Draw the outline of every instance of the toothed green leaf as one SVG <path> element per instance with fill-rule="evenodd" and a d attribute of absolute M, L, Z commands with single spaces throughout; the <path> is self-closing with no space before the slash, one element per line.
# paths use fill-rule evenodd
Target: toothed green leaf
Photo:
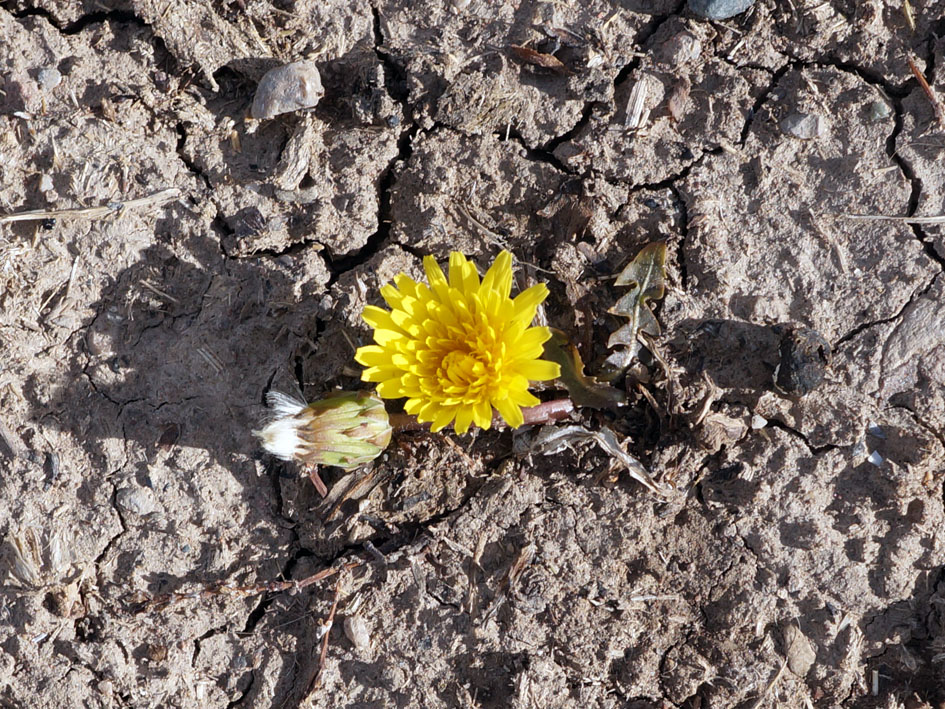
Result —
<path fill-rule="evenodd" d="M 649 301 L 661 299 L 665 291 L 665 275 L 666 245 L 661 241 L 646 246 L 639 252 L 634 260 L 625 267 L 616 280 L 615 285 L 632 287 L 608 312 L 628 318 L 630 321 L 611 334 L 607 344 L 609 349 L 619 345 L 627 346 L 630 351 L 620 358 L 626 361 L 624 369 L 630 364 L 640 349 L 638 338 L 640 332 L 653 336 L 660 334 L 659 324 L 652 312 Z"/>
<path fill-rule="evenodd" d="M 595 378 L 584 374 L 584 365 L 577 348 L 572 345 L 565 334 L 559 330 L 551 328 L 552 336 L 544 345 L 544 359 L 560 364 L 561 372 L 559 378 L 565 385 L 573 402 L 577 405 L 603 409 L 611 409 L 626 403 L 626 398 L 624 392 L 600 382 Z"/>

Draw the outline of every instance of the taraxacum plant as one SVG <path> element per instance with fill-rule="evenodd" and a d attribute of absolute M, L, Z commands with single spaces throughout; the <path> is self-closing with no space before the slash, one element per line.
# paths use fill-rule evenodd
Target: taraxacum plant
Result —
<path fill-rule="evenodd" d="M 530 382 L 556 379 L 561 372 L 558 364 L 541 359 L 544 344 L 552 335 L 547 327 L 530 327 L 538 307 L 549 293 L 545 284 L 536 284 L 511 299 L 512 275 L 512 255 L 503 250 L 481 280 L 474 264 L 458 251 L 450 254 L 448 279 L 432 256 L 425 256 L 423 263 L 429 284 L 419 283 L 402 273 L 380 291 L 391 310 L 367 305 L 361 316 L 374 330 L 374 344 L 358 348 L 354 359 L 366 367 L 361 379 L 377 383 L 377 394 L 386 399 L 406 397 L 405 411 L 438 432 L 452 422 L 457 433 L 463 434 L 473 425 L 489 430 L 495 408 L 510 427 L 519 427 L 524 420 L 521 408 L 538 405 L 539 399 L 529 392 Z"/>

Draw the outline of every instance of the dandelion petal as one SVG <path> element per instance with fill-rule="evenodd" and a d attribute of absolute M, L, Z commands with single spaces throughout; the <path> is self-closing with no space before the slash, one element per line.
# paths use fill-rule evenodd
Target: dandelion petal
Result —
<path fill-rule="evenodd" d="M 549 380 L 559 376 L 559 365 L 539 359 L 551 331 L 544 327 L 529 327 L 539 305 L 549 295 L 545 284 L 530 287 L 511 300 L 513 255 L 503 250 L 481 280 L 474 264 L 458 251 L 449 255 L 448 279 L 432 255 L 424 258 L 423 265 L 429 285 L 417 282 L 402 273 L 380 291 L 391 311 L 368 305 L 361 316 L 373 330 L 374 344 L 359 348 L 354 359 L 366 367 L 361 378 L 377 383 L 378 394 L 384 398 L 406 398 L 405 411 L 439 431 L 452 423 L 457 433 L 465 433 L 472 424 L 485 429 L 492 427 L 493 407 L 511 427 L 518 427 L 525 421 L 521 408 L 539 403 L 528 390 L 529 381 Z"/>

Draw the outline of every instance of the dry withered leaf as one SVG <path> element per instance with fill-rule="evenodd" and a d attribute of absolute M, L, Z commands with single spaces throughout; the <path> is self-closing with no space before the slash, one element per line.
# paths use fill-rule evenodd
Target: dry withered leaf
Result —
<path fill-rule="evenodd" d="M 587 441 L 593 442 L 609 455 L 614 463 L 625 468 L 631 476 L 651 491 L 660 495 L 666 495 L 668 490 L 655 481 L 640 461 L 625 450 L 625 442 L 621 442 L 616 433 L 609 428 L 605 427 L 598 431 L 593 431 L 581 425 L 570 425 L 565 427 L 545 426 L 527 443 L 527 452 L 544 455 L 553 455 L 571 447 L 575 444 Z"/>
<path fill-rule="evenodd" d="M 630 347 L 634 354 L 639 351 L 638 333 L 642 332 L 655 337 L 660 334 L 659 324 L 646 301 L 662 299 L 665 289 L 665 273 L 666 245 L 662 242 L 655 242 L 644 247 L 632 262 L 626 266 L 616 280 L 615 285 L 620 286 L 632 285 L 631 290 L 621 298 L 608 312 L 629 318 L 629 322 L 611 335 L 608 341 L 609 349 L 621 344 Z"/>
<path fill-rule="evenodd" d="M 695 435 L 701 446 L 712 453 L 716 453 L 724 446 L 730 446 L 745 436 L 748 431 L 748 425 L 746 421 L 739 418 L 732 417 L 722 413 L 716 412 L 706 415 Z"/>
<path fill-rule="evenodd" d="M 546 54 L 524 46 L 518 45 L 509 45 L 508 48 L 516 58 L 528 64 L 548 69 L 560 74 L 566 74 L 570 73 L 567 67 L 559 60 L 551 54 Z"/>
<path fill-rule="evenodd" d="M 561 369 L 560 379 L 565 385 L 572 400 L 576 405 L 602 409 L 612 409 L 625 403 L 626 399 L 624 392 L 600 382 L 595 378 L 585 374 L 583 362 L 577 349 L 569 340 L 566 334 L 559 330 L 551 328 L 552 336 L 545 344 L 543 357 L 560 365 Z"/>

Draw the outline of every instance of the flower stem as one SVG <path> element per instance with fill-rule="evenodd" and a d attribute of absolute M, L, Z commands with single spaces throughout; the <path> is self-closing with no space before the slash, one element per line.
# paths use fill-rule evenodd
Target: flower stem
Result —
<path fill-rule="evenodd" d="M 328 494 L 328 489 L 318 472 L 316 465 L 306 466 L 305 471 L 308 475 L 320 496 L 324 499 Z"/>
<path fill-rule="evenodd" d="M 525 425 L 545 424 L 568 418 L 575 408 L 570 398 L 563 398 L 540 403 L 535 406 L 522 409 Z M 415 431 L 428 429 L 430 424 L 418 422 L 415 416 L 402 413 L 390 414 L 390 423 L 395 431 Z M 501 428 L 506 426 L 505 421 L 497 414 L 493 414 L 493 426 Z"/>

